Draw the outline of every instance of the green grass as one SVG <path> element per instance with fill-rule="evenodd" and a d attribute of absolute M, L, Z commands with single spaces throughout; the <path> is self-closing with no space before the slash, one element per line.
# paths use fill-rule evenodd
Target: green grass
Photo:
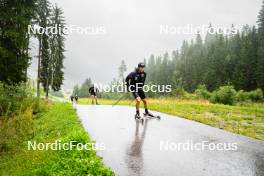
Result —
<path fill-rule="evenodd" d="M 232 105 L 213 104 L 205 100 L 185 100 L 169 98 L 167 99 L 149 99 L 149 109 L 155 110 L 161 112 L 174 115 L 206 124 L 215 127 L 229 131 L 235 133 L 240 134 L 251 137 L 257 139 L 264 140 L 264 103 L 248 103 L 244 104 Z M 113 104 L 116 100 L 110 100 L 100 99 L 99 102 L 101 104 L 109 105 Z M 130 105 L 134 107 L 135 103 L 128 100 L 123 100 L 119 102 L 119 105 Z M 91 101 L 87 99 L 80 99 L 78 103 L 85 104 L 90 104 Z"/>
<path fill-rule="evenodd" d="M 75 149 L 71 150 L 27 150 L 28 140 L 33 142 L 42 143 L 55 142 L 55 140 L 61 140 L 62 142 L 77 141 L 84 144 L 88 143 L 92 141 L 79 122 L 75 111 L 69 103 L 55 103 L 48 111 L 38 115 L 37 119 L 34 119 L 35 126 L 33 135 L 25 137 L 22 143 L 17 146 L 12 150 L 0 153 L 0 175 L 57 175 L 113 175 L 112 171 L 104 166 L 94 150 L 79 150 Z"/>

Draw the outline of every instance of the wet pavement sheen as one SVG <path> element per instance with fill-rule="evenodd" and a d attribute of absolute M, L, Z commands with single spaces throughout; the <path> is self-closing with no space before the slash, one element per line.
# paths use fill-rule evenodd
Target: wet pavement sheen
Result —
<path fill-rule="evenodd" d="M 106 149 L 97 151 L 98 155 L 103 157 L 104 164 L 112 169 L 117 175 L 142 176 L 213 176 L 264 176 L 264 141 L 255 140 L 244 136 L 231 133 L 199 123 L 185 119 L 157 112 L 151 112 L 161 116 L 161 120 L 146 118 L 143 124 L 135 121 L 134 116 L 135 111 L 133 107 L 121 106 L 104 106 L 76 105 L 78 115 L 84 127 L 88 132 L 92 138 L 99 145 L 103 145 Z M 207 140 L 207 143 L 220 144 L 237 143 L 237 150 L 230 150 L 222 151 L 206 149 L 202 151 L 193 150 L 189 148 L 189 150 L 183 147 L 177 150 L 177 145 L 187 145 L 193 143 L 200 143 Z"/>

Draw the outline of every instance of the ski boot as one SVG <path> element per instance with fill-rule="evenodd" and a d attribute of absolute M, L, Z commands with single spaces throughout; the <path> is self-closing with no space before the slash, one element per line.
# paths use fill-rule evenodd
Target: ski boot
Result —
<path fill-rule="evenodd" d="M 144 113 L 144 116 L 147 117 L 153 118 L 160 119 L 160 116 L 156 116 L 148 112 L 149 113 Z"/>
<path fill-rule="evenodd" d="M 156 117 L 154 115 L 148 112 L 149 113 L 144 113 L 144 116 L 152 117 Z"/>
<path fill-rule="evenodd" d="M 141 114 L 136 114 L 135 117 L 136 122 L 137 121 L 141 121 L 143 124 L 144 119 L 139 115 Z"/>

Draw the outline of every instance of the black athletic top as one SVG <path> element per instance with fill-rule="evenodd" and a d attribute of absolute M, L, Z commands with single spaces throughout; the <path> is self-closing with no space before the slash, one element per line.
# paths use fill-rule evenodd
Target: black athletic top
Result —
<path fill-rule="evenodd" d="M 95 95 L 98 91 L 98 89 L 93 86 L 89 88 L 89 93 Z"/>
<path fill-rule="evenodd" d="M 138 72 L 136 69 L 135 71 L 130 73 L 126 78 L 125 80 L 127 85 L 128 86 L 132 85 L 136 86 L 138 83 L 138 86 L 142 86 L 142 88 L 144 84 L 146 79 L 146 73 L 144 72 Z"/>

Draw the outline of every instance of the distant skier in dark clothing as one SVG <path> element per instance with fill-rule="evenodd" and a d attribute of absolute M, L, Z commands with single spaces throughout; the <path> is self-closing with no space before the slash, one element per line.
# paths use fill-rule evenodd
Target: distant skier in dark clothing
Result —
<path fill-rule="evenodd" d="M 89 88 L 89 92 L 91 96 L 92 100 L 92 104 L 94 104 L 94 99 L 97 106 L 98 105 L 99 105 L 97 101 L 97 93 L 100 91 L 95 87 L 93 86 Z"/>
<path fill-rule="evenodd" d="M 128 88 L 128 91 L 132 92 L 133 95 L 136 101 L 136 113 L 135 118 L 140 119 L 141 119 L 140 113 L 139 110 L 141 100 L 143 101 L 145 110 L 145 114 L 143 115 L 147 115 L 152 117 L 153 115 L 149 113 L 147 105 L 147 102 L 145 94 L 143 88 L 146 78 L 146 73 L 144 72 L 145 64 L 143 63 L 139 63 L 137 68 L 136 68 L 134 72 L 132 72 L 126 77 L 125 81 Z"/>
<path fill-rule="evenodd" d="M 73 102 L 75 97 L 72 95 L 70 97 L 72 104 Z"/>
<path fill-rule="evenodd" d="M 77 94 L 76 94 L 74 98 L 75 98 L 76 104 L 78 102 L 78 98 L 79 98 Z"/>

